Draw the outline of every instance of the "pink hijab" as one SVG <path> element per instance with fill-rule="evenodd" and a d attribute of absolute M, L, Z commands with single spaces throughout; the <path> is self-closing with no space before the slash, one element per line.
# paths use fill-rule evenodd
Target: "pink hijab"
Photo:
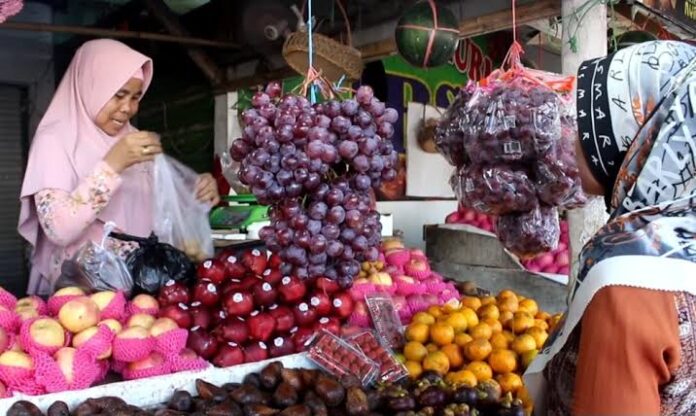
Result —
<path fill-rule="evenodd" d="M 32 259 L 33 266 L 29 286 L 29 293 L 44 291 L 45 277 L 49 276 L 49 267 L 52 256 L 56 251 L 65 249 L 54 244 L 47 239 L 39 223 L 33 196 L 40 190 L 52 188 L 72 192 L 78 185 L 81 179 L 90 174 L 118 139 L 136 129 L 128 123 L 116 137 L 108 136 L 93 121 L 101 109 L 131 77 L 143 78 L 143 93 L 150 84 L 153 72 L 151 59 L 117 41 L 102 39 L 87 42 L 77 50 L 46 112 L 39 125 L 33 140 L 21 193 L 21 209 L 18 231 L 34 248 Z M 134 235 L 147 236 L 152 230 L 151 205 L 151 164 L 141 164 L 133 166 L 122 173 L 122 184 L 112 197 L 109 203 L 99 216 L 99 220 L 90 226 L 82 243 L 94 236 L 104 222 L 113 221 L 121 230 Z"/>

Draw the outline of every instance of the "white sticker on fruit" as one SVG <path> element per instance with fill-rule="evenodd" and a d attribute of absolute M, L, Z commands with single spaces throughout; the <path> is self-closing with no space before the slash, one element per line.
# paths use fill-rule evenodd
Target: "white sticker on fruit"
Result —
<path fill-rule="evenodd" d="M 217 292 L 217 288 L 213 283 L 209 283 L 207 286 L 207 290 L 213 293 L 215 293 Z"/>
<path fill-rule="evenodd" d="M 176 283 L 175 280 L 172 279 L 168 280 L 165 284 L 165 286 L 172 286 Z"/>
<path fill-rule="evenodd" d="M 197 307 L 201 305 L 201 302 L 197 301 L 195 302 L 194 302 L 190 305 L 193 307 Z"/>
<path fill-rule="evenodd" d="M 191 331 L 196 331 L 200 329 L 202 327 L 198 326 L 194 326 L 196 327 L 191 328 Z"/>
<path fill-rule="evenodd" d="M 259 342 L 260 349 L 261 348 L 265 350 L 268 348 L 266 344 L 263 342 Z"/>
<path fill-rule="evenodd" d="M 213 264 L 211 260 L 208 260 L 204 262 L 204 267 L 206 268 L 210 268 L 212 265 Z"/>
<path fill-rule="evenodd" d="M 278 306 L 279 305 L 275 304 L 271 306 L 267 309 L 270 310 L 274 310 L 278 308 Z"/>
<path fill-rule="evenodd" d="M 307 304 L 305 303 L 301 303 L 298 307 L 298 309 L 302 312 L 307 312 L 309 308 Z"/>
<path fill-rule="evenodd" d="M 279 337 L 274 340 L 274 345 L 277 347 L 281 347 L 284 343 L 284 342 L 283 338 Z"/>
<path fill-rule="evenodd" d="M 260 311 L 254 311 L 250 314 L 250 316 L 254 317 L 260 314 Z"/>
<path fill-rule="evenodd" d="M 227 262 L 234 264 L 237 262 L 237 258 L 234 256 L 230 256 L 227 258 Z"/>
<path fill-rule="evenodd" d="M 263 276 L 269 276 L 271 274 L 271 270 L 270 269 L 266 269 L 263 273 Z"/>
<path fill-rule="evenodd" d="M 179 308 L 180 308 L 184 310 L 188 310 L 189 309 L 188 306 L 183 303 L 180 303 L 178 304 Z"/>
<path fill-rule="evenodd" d="M 283 285 L 287 285 L 291 282 L 291 278 L 288 276 L 287 276 L 282 279 L 282 283 Z"/>
<path fill-rule="evenodd" d="M 270 292 L 272 290 L 272 286 L 268 283 L 263 283 L 262 287 L 263 291 L 268 292 Z"/>
<path fill-rule="evenodd" d="M 325 324 L 329 322 L 329 318 L 325 317 L 321 317 L 323 318 L 320 318 L 319 323 L 321 324 Z"/>
<path fill-rule="evenodd" d="M 311 305 L 316 307 L 317 306 L 320 304 L 320 299 L 317 297 L 312 297 L 310 301 Z"/>
<path fill-rule="evenodd" d="M 258 249 L 254 249 L 252 252 L 252 255 L 256 257 L 259 257 L 261 254 L 259 250 Z"/>
<path fill-rule="evenodd" d="M 294 328 L 290 329 L 289 333 L 292 334 L 293 334 L 298 331 L 299 328 L 297 327 L 292 327 Z"/>
<path fill-rule="evenodd" d="M 242 302 L 244 298 L 242 294 L 240 293 L 235 293 L 233 296 L 232 300 L 236 303 L 238 303 Z"/>
<path fill-rule="evenodd" d="M 339 299 L 334 299 L 333 304 L 333 306 L 337 308 L 342 306 L 342 301 Z"/>
<path fill-rule="evenodd" d="M 233 342 L 228 342 L 228 345 L 232 347 L 236 347 L 239 345 Z"/>

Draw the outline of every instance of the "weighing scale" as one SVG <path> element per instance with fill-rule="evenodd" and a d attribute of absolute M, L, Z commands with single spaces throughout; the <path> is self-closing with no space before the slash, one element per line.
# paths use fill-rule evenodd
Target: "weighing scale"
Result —
<path fill-rule="evenodd" d="M 263 205 L 258 204 L 256 198 L 251 194 L 243 194 L 241 195 L 225 196 L 221 198 L 223 202 L 227 202 L 228 206 L 221 206 L 213 209 L 210 214 L 210 223 L 213 230 L 213 238 L 217 240 L 235 241 L 246 240 L 254 240 L 258 239 L 258 232 L 263 226 L 270 225 L 270 221 L 268 217 L 268 207 Z"/>

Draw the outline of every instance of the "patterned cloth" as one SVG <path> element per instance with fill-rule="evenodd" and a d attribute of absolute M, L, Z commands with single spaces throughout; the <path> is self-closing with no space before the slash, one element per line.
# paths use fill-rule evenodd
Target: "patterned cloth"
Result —
<path fill-rule="evenodd" d="M 619 51 L 613 55 L 583 63 L 578 74 L 577 113 L 580 138 L 585 155 L 597 180 L 612 192 L 607 194 L 611 215 L 609 222 L 587 243 L 580 256 L 580 270 L 577 280 L 571 283 L 568 311 L 557 332 L 551 335 L 545 347 L 527 371 L 526 378 L 541 414 L 546 414 L 545 382 L 541 372 L 567 344 L 571 346 L 563 351 L 568 359 L 572 360 L 572 346 L 578 337 L 576 327 L 593 296 L 602 288 L 612 284 L 696 294 L 696 169 L 696 48 L 683 42 L 647 42 Z M 571 384 L 574 379 L 569 373 L 564 376 Z M 689 376 L 694 374 L 694 368 L 689 368 Z"/>

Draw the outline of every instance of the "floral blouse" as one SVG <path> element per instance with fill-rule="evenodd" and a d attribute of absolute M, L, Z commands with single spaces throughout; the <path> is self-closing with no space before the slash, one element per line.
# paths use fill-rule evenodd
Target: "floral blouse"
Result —
<path fill-rule="evenodd" d="M 55 244 L 63 248 L 55 253 L 52 259 L 49 280 L 54 281 L 60 274 L 61 266 L 64 260 L 71 258 L 80 247 L 78 244 L 95 225 L 103 226 L 97 217 L 107 205 L 114 193 L 121 184 L 121 178 L 108 164 L 102 161 L 95 168 L 91 174 L 83 179 L 74 191 L 70 192 L 58 189 L 44 189 L 36 193 L 34 197 L 39 222 L 46 237 Z M 107 247 L 124 258 L 139 246 L 135 243 L 123 242 L 112 238 L 107 238 Z M 94 242 L 98 242 L 95 235 L 90 235 Z M 96 234 L 93 230 L 90 234 Z"/>

